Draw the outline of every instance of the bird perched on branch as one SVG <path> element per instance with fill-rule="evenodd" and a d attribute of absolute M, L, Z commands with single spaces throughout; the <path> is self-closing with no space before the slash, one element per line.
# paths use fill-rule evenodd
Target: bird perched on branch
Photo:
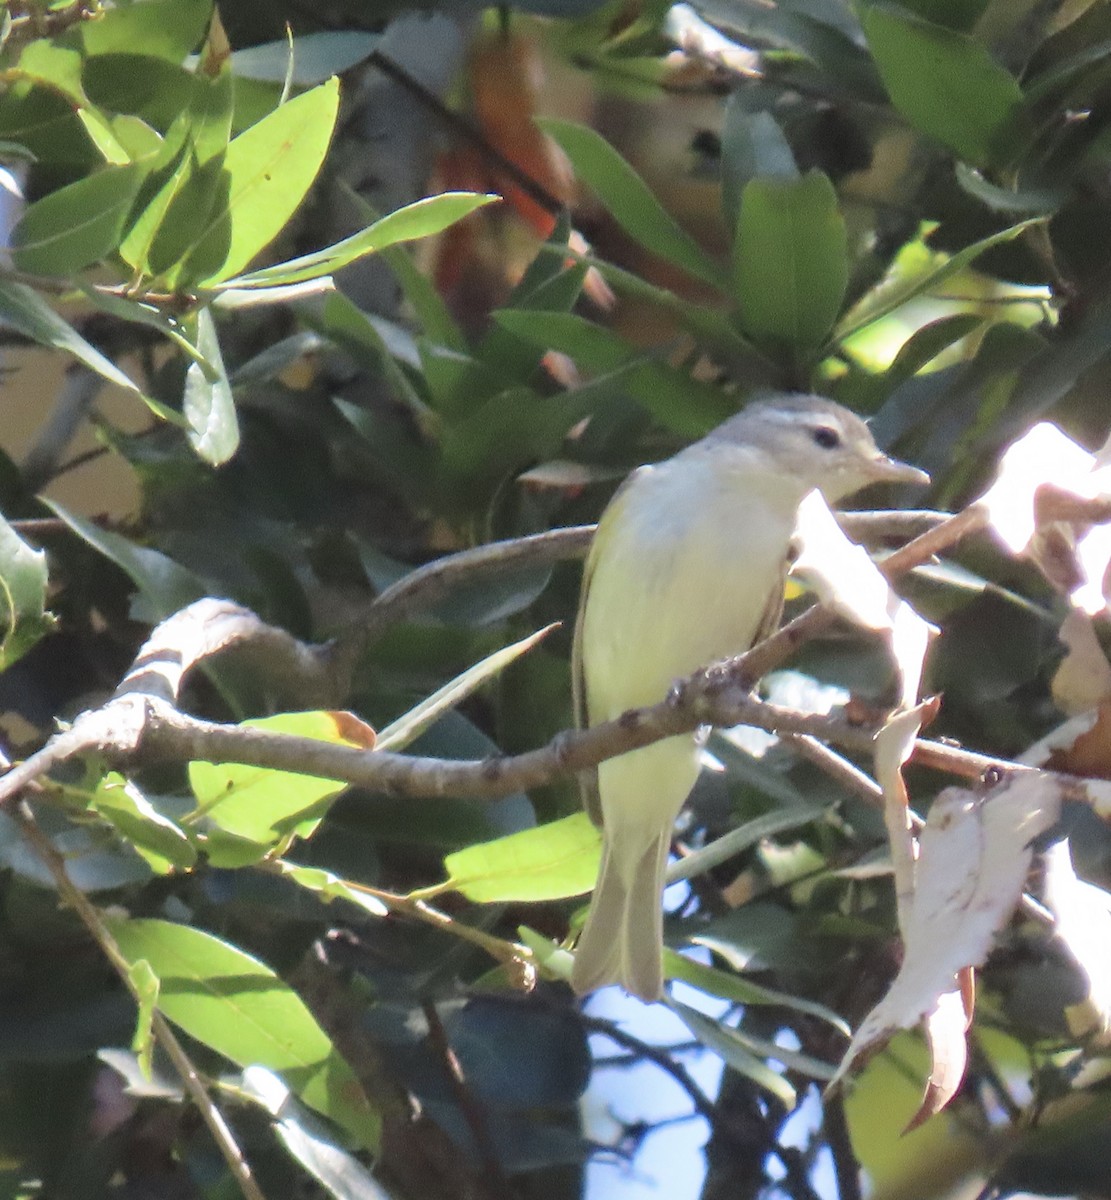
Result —
<path fill-rule="evenodd" d="M 626 710 L 661 702 L 674 682 L 707 665 L 741 653 L 774 630 L 781 614 L 790 545 L 800 501 L 814 488 L 831 504 L 872 483 L 929 481 L 922 471 L 881 454 L 864 422 L 846 409 L 819 396 L 777 394 L 754 403 L 672 459 L 634 471 L 603 512 L 585 569 L 575 640 L 574 667 L 577 720 L 584 727 L 616 719 Z M 581 994 L 614 982 L 647 1001 L 662 996 L 662 891 L 673 826 L 699 772 L 697 736 L 675 736 L 604 762 L 583 780 L 585 806 L 604 831 L 601 868 L 573 966 L 572 985 Z"/>

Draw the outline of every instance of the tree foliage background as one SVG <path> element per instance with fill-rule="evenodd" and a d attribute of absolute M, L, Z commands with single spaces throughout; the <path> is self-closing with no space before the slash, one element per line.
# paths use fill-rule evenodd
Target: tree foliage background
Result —
<path fill-rule="evenodd" d="M 26 194 L 0 275 L 0 320 L 6 344 L 49 346 L 70 364 L 23 460 L 0 457 L 0 567 L 7 613 L 0 682 L 13 761 L 113 693 L 151 628 L 204 596 L 233 600 L 291 639 L 262 638 L 189 674 L 178 700 L 185 713 L 361 747 L 464 760 L 534 750 L 570 724 L 569 646 L 583 539 L 409 580 L 419 565 L 489 543 L 591 522 L 627 469 L 679 449 L 766 387 L 821 390 L 870 418 L 880 444 L 932 472 L 931 508 L 954 512 L 983 489 L 1004 446 L 1043 416 L 1092 445 L 1107 434 L 1111 339 L 1111 7 L 1100 0 L 709 0 L 688 5 L 542 0 L 492 12 L 461 2 L 419 9 L 361 0 L 224 5 L 205 0 L 7 0 L 0 51 L 0 151 Z M 1087 984 L 1042 922 L 1024 914 L 1000 933 L 981 980 L 968 1074 L 951 1106 L 902 1139 L 927 1070 L 918 1034 L 900 1034 L 831 1097 L 819 1096 L 854 1029 L 896 974 L 900 945 L 881 814 L 785 742 L 760 757 L 720 734 L 709 745 L 724 770 L 704 777 L 678 835 L 688 848 L 738 833 L 736 853 L 690 887 L 668 922 L 672 946 L 703 948 L 673 995 L 695 1046 L 653 1046 L 570 996 L 560 955 L 598 854 L 568 773 L 526 793 L 413 796 L 154 754 L 120 763 L 86 752 L 45 775 L 0 814 L 0 1173 L 16 1196 L 578 1196 L 591 1155 L 635 1167 L 654 1130 L 630 1105 L 611 1145 L 591 1143 L 578 1107 L 598 1055 L 677 1079 L 706 1128 L 707 1148 L 662 1186 L 712 1196 L 1111 1194 L 1100 1053 L 1065 1020 Z M 944 696 L 932 734 L 1011 760 L 1061 720 L 1052 690 L 1064 603 L 1043 576 L 978 535 L 900 585 L 942 632 L 929 658 L 927 688 Z M 890 668 L 866 637 L 810 641 L 769 687 L 788 706 L 843 699 L 879 711 Z M 90 426 L 99 450 L 132 473 L 139 502 L 129 514 L 67 511 L 49 496 Z M 1068 818 L 1081 874 L 1106 883 L 1110 837 L 1085 809 Z M 718 1093 L 700 1092 L 683 1065 L 702 1052 L 726 1063 Z M 925 812 L 944 779 L 912 769 L 911 798 Z M 126 421 L 101 402 L 106 386 L 129 397 Z M 17 373 L 4 388 L 7 409 L 28 403 Z"/>

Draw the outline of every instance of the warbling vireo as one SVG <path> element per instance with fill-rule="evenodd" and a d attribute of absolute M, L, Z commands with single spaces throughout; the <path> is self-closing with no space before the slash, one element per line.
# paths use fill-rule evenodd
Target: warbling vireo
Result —
<path fill-rule="evenodd" d="M 814 488 L 832 503 L 874 482 L 928 482 L 924 472 L 881 454 L 864 422 L 843 407 L 815 395 L 776 395 L 759 400 L 672 459 L 633 472 L 603 513 L 586 566 L 575 638 L 574 664 L 577 718 L 583 726 L 609 721 L 629 709 L 661 702 L 674 682 L 709 664 L 740 653 L 774 630 L 781 614 L 790 543 L 800 502 Z M 587 809 L 603 829 L 602 863 L 586 923 L 575 954 L 571 983 L 580 994 L 614 982 L 647 1001 L 662 996 L 662 890 L 673 825 L 699 771 L 696 735 L 669 738 L 602 763 L 583 783 Z"/>

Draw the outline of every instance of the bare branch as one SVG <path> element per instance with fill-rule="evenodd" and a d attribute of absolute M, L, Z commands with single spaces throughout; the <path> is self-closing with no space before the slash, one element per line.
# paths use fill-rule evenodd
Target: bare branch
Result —
<path fill-rule="evenodd" d="M 346 781 L 377 792 L 418 797 L 457 795 L 491 798 L 538 786 L 653 742 L 706 725 L 748 724 L 778 732 L 805 734 L 849 748 L 869 750 L 875 731 L 837 716 L 807 714 L 760 701 L 750 694 L 751 683 L 780 662 L 801 639 L 825 628 L 834 617 L 819 604 L 744 655 L 687 678 L 660 704 L 627 712 L 613 722 L 559 735 L 545 746 L 518 756 L 471 761 L 418 758 L 381 751 L 367 751 L 251 728 L 227 726 L 186 716 L 173 707 L 186 671 L 204 659 L 238 645 L 264 650 L 271 666 L 277 661 L 309 693 L 333 688 L 336 664 L 326 649 L 306 646 L 231 602 L 208 599 L 192 604 L 156 628 L 110 703 L 80 715 L 70 729 L 55 736 L 39 752 L 0 778 L 0 805 L 65 760 L 95 750 L 124 766 L 159 760 L 230 762 L 302 772 Z M 397 611 L 419 594 L 433 593 L 460 570 L 509 561 L 536 561 L 537 553 L 553 561 L 572 550 L 580 554 L 590 532 L 579 529 L 468 552 L 465 567 L 433 564 L 416 583 L 394 591 L 387 605 Z M 972 508 L 933 527 L 884 561 L 887 576 L 903 573 L 983 524 L 983 513 Z M 917 760 L 957 774 L 977 776 L 998 761 L 937 744 L 922 744 Z"/>

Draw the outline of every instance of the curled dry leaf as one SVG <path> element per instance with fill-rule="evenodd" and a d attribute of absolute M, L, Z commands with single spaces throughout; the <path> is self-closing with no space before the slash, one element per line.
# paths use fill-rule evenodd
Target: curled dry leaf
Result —
<path fill-rule="evenodd" d="M 958 987 L 939 995 L 933 1009 L 925 1016 L 924 1029 L 931 1062 L 931 1069 L 922 1103 L 903 1131 L 908 1132 L 918 1127 L 946 1106 L 955 1094 L 963 1078 L 967 1063 L 966 1033 L 971 1019 L 971 1009 L 962 989 Z"/>
<path fill-rule="evenodd" d="M 1067 654 L 1054 676 L 1052 683 L 1052 693 L 1055 703 L 1065 714 L 1072 716 L 1094 709 L 1102 701 L 1111 696 L 1111 668 L 1097 638 L 1092 620 L 1087 614 L 1077 609 L 1071 609 L 1064 619 L 1058 636 L 1067 649 Z"/>
<path fill-rule="evenodd" d="M 899 674 L 901 707 L 911 706 L 916 703 L 926 650 L 936 630 L 895 593 L 864 549 L 848 539 L 820 494 L 816 491 L 809 494 L 800 506 L 795 536 L 799 549 L 791 573 L 802 577 L 824 601 L 850 622 L 868 629 L 885 633 Z"/>
<path fill-rule="evenodd" d="M 927 1017 L 936 1052 L 932 1085 L 953 1088 L 953 1005 L 966 1009 L 958 994 L 960 973 L 984 962 L 996 932 L 1008 921 L 1023 891 L 1033 852 L 1031 842 L 1057 822 L 1062 796 L 1060 781 L 1036 772 L 1015 774 L 986 792 L 949 788 L 936 799 L 920 839 L 914 891 L 907 906 L 903 934 L 905 946 L 904 961 L 892 988 L 859 1027 L 833 1079 L 835 1084 L 864 1053 Z M 927 1096 L 926 1107 L 935 1103 L 938 1096 Z"/>

